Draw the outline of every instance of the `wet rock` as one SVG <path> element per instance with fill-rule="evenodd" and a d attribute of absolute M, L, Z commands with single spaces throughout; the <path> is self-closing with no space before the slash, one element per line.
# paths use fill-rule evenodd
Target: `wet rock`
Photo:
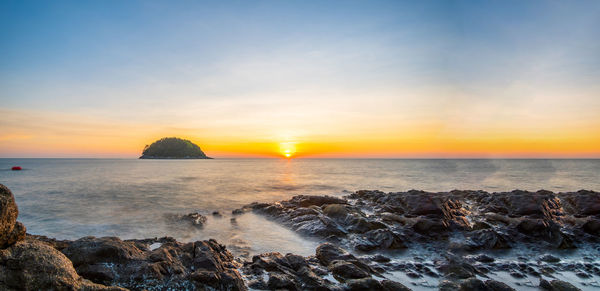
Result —
<path fill-rule="evenodd" d="M 459 290 L 460 287 L 458 283 L 451 281 L 447 280 L 443 280 L 438 286 L 439 290 L 442 291 L 454 291 Z"/>
<path fill-rule="evenodd" d="M 285 274 L 280 274 L 274 273 L 276 274 L 270 274 L 269 279 L 267 284 L 270 290 L 278 289 L 297 290 L 298 288 L 295 282 L 294 281 L 293 277 L 290 276 Z"/>
<path fill-rule="evenodd" d="M 304 195 L 300 195 L 292 198 L 288 203 L 297 205 L 301 207 L 317 206 L 321 206 L 325 204 L 345 204 L 348 202 L 344 199 L 330 196 L 320 196 Z"/>
<path fill-rule="evenodd" d="M 511 248 L 508 239 L 505 235 L 499 233 L 492 229 L 485 229 L 472 232 L 469 234 L 470 240 L 468 241 L 470 249 L 506 249 Z"/>
<path fill-rule="evenodd" d="M 333 275 L 339 278 L 346 279 L 357 279 L 361 278 L 370 277 L 370 274 L 366 271 L 360 268 L 351 262 L 337 260 L 333 261 L 329 264 L 329 268 Z"/>
<path fill-rule="evenodd" d="M 406 246 L 401 238 L 388 229 L 378 229 L 367 232 L 359 238 L 361 239 L 355 241 L 355 249 L 362 251 L 369 251 L 377 249 L 401 249 L 406 248 Z"/>
<path fill-rule="evenodd" d="M 323 213 L 328 216 L 334 218 L 347 218 L 345 217 L 351 213 L 348 209 L 349 206 L 348 206 L 344 204 L 330 204 L 323 207 Z"/>
<path fill-rule="evenodd" d="M 173 240 L 162 240 L 162 244 L 158 248 L 151 250 L 147 245 L 152 241 L 144 240 L 137 240 L 123 241 L 118 238 L 112 237 L 97 238 L 93 237 L 87 237 L 72 242 L 61 251 L 72 261 L 78 273 L 94 282 L 109 285 L 117 285 L 129 288 L 138 289 L 142 286 L 148 289 L 156 288 L 167 289 L 187 289 L 206 288 L 236 290 L 245 290 L 246 288 L 238 271 L 232 254 L 214 240 L 193 242 L 184 244 Z"/>
<path fill-rule="evenodd" d="M 582 290 L 569 283 L 558 280 L 553 280 L 549 282 L 545 279 L 541 279 L 540 282 L 540 288 L 544 290 L 555 291 L 577 291 Z"/>
<path fill-rule="evenodd" d="M 523 274 L 518 272 L 511 272 L 510 275 L 515 278 L 523 278 L 527 276 Z"/>
<path fill-rule="evenodd" d="M 585 222 L 582 226 L 582 229 L 587 233 L 596 236 L 600 236 L 600 219 L 592 218 L 589 219 L 589 220 Z"/>
<path fill-rule="evenodd" d="M 23 240 L 5 249 L 0 250 L 0 289 L 5 290 L 126 290 L 119 287 L 109 287 L 102 285 L 93 283 L 80 277 L 67 257 L 51 246 L 43 242 L 31 239 Z"/>
<path fill-rule="evenodd" d="M 335 260 L 356 260 L 356 258 L 351 254 L 339 247 L 329 243 L 325 243 L 318 246 L 316 250 L 316 257 L 322 265 L 327 266 Z"/>
<path fill-rule="evenodd" d="M 412 229 L 416 232 L 422 234 L 430 236 L 437 236 L 444 235 L 447 230 L 446 226 L 442 220 L 423 217 L 416 220 L 416 222 L 412 225 Z"/>
<path fill-rule="evenodd" d="M 465 279 L 473 277 L 476 275 L 477 271 L 473 266 L 464 261 L 460 257 L 454 256 L 448 257 L 448 261 L 443 263 L 438 266 L 438 270 L 444 273 L 447 278 L 456 279 Z"/>
<path fill-rule="evenodd" d="M 484 254 L 477 256 L 474 259 L 479 262 L 487 263 L 494 262 L 495 260 L 494 258 Z"/>
<path fill-rule="evenodd" d="M 487 288 L 486 290 L 495 291 L 514 291 L 515 289 L 506 284 L 505 283 L 493 280 L 488 280 L 484 282 Z"/>
<path fill-rule="evenodd" d="M 484 291 L 488 290 L 488 288 L 484 282 L 476 278 L 468 278 L 470 279 L 463 280 L 460 284 L 459 290 L 464 291 Z"/>
<path fill-rule="evenodd" d="M 581 278 L 588 278 L 592 277 L 591 275 L 585 272 L 579 272 L 575 273 L 575 275 Z"/>
<path fill-rule="evenodd" d="M 332 285 L 319 276 L 329 274 L 326 269 L 321 270 L 318 266 L 313 265 L 307 261 L 304 257 L 292 254 L 287 254 L 284 256 L 276 252 L 272 252 L 254 256 L 251 262 L 245 262 L 242 271 L 256 287 L 251 287 L 257 289 L 273 289 L 277 286 L 285 286 L 279 288 L 290 289 L 313 290 L 317 289 L 326 290 L 330 289 Z M 266 274 L 270 277 L 268 284 L 261 284 L 262 277 Z"/>
<path fill-rule="evenodd" d="M 398 282 L 387 280 L 383 280 L 380 282 L 383 288 L 383 290 L 390 291 L 411 291 L 411 289 L 402 284 Z"/>
<path fill-rule="evenodd" d="M 600 215 L 600 194 L 599 192 L 584 190 L 579 190 L 581 191 L 570 193 L 560 193 L 560 197 L 566 210 L 570 213 L 579 217 L 582 217 L 596 215 Z"/>
<path fill-rule="evenodd" d="M 372 278 L 363 278 L 359 279 L 355 279 L 349 280 L 347 282 L 348 290 L 356 291 L 363 290 L 382 290 L 383 288 L 382 284 L 377 280 Z"/>
<path fill-rule="evenodd" d="M 181 217 L 182 219 L 189 222 L 193 225 L 203 227 L 207 220 L 207 218 L 199 213 L 190 213 Z"/>
<path fill-rule="evenodd" d="M 5 248 L 25 238 L 26 229 L 24 225 L 16 221 L 18 216 L 18 208 L 15 202 L 12 192 L 4 185 L 0 184 L 0 248 Z"/>
<path fill-rule="evenodd" d="M 557 257 L 550 254 L 546 254 L 542 256 L 539 259 L 542 261 L 550 263 L 555 263 L 560 262 L 560 259 Z"/>

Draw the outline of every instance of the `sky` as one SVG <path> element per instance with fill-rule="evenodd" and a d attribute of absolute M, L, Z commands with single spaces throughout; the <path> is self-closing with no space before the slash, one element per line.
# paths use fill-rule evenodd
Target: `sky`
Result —
<path fill-rule="evenodd" d="M 144 146 L 162 137 L 177 136 L 196 142 L 210 157 L 282 157 L 286 151 L 296 157 L 413 158 L 600 158 L 600 1 L 146 1 L 5 1 L 0 1 L 0 157 L 139 157 Z"/>

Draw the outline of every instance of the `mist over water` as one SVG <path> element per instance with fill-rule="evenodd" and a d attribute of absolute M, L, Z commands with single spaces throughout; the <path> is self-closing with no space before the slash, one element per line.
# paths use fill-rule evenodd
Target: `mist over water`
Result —
<path fill-rule="evenodd" d="M 454 189 L 480 189 L 492 192 L 519 189 L 534 191 L 544 189 L 560 192 L 575 191 L 581 189 L 600 190 L 600 160 L 424 160 L 300 159 L 294 160 L 262 159 L 167 160 L 108 159 L 0 159 L 0 181 L 13 191 L 19 207 L 19 219 L 28 227 L 28 232 L 63 239 L 75 239 L 85 236 L 118 236 L 122 238 L 141 238 L 171 236 L 183 241 L 213 238 L 226 245 L 239 255 L 271 251 L 290 252 L 304 255 L 313 254 L 318 242 L 303 238 L 274 222 L 250 213 L 237 217 L 235 224 L 230 221 L 232 210 L 253 202 L 271 202 L 289 198 L 297 194 L 344 195 L 344 190 L 377 189 L 387 192 L 403 191 L 414 189 L 433 191 L 448 191 Z M 173 214 L 185 214 L 197 211 L 209 217 L 205 228 L 198 228 L 173 219 Z M 15 165 L 23 167 L 23 171 L 9 171 Z M 210 214 L 217 210 L 224 215 L 219 218 Z"/>

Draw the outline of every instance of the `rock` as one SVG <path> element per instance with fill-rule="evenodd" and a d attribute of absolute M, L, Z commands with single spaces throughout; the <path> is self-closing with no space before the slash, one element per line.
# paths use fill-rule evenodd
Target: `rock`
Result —
<path fill-rule="evenodd" d="M 402 284 L 401 283 L 389 280 L 383 280 L 380 282 L 383 288 L 383 290 L 390 291 L 411 291 L 411 289 Z"/>
<path fill-rule="evenodd" d="M 487 288 L 486 290 L 495 291 L 514 291 L 515 289 L 506 284 L 505 283 L 493 280 L 488 280 L 484 282 Z"/>
<path fill-rule="evenodd" d="M 5 248 L 16 243 L 16 242 L 25 238 L 26 229 L 24 225 L 16 221 L 18 216 L 18 208 L 15 202 L 12 192 L 4 185 L 0 184 L 0 249 Z"/>
<path fill-rule="evenodd" d="M 213 211 L 212 214 L 213 216 L 218 217 L 222 217 L 222 214 L 218 211 Z"/>
<path fill-rule="evenodd" d="M 329 268 L 333 275 L 339 278 L 346 279 L 357 279 L 361 278 L 370 277 L 370 274 L 364 270 L 358 267 L 352 263 L 346 261 L 336 260 L 329 263 Z"/>
<path fill-rule="evenodd" d="M 244 213 L 244 210 L 242 209 L 236 209 L 232 211 L 232 214 L 235 215 L 240 215 Z"/>
<path fill-rule="evenodd" d="M 464 291 L 486 291 L 489 289 L 488 288 L 484 282 L 476 278 L 470 278 L 465 280 L 464 280 L 460 283 L 460 287 L 459 290 Z"/>
<path fill-rule="evenodd" d="M 325 243 L 318 246 L 316 250 L 316 257 L 322 265 L 328 266 L 332 262 L 336 260 L 352 260 L 356 259 L 355 257 L 339 247 L 329 243 Z"/>
<path fill-rule="evenodd" d="M 571 284 L 570 283 L 558 280 L 553 280 L 550 282 L 541 278 L 539 287 L 545 290 L 556 291 L 579 291 L 582 290 L 578 288 Z"/>
<path fill-rule="evenodd" d="M 193 225 L 203 227 L 207 220 L 207 218 L 199 213 L 191 213 L 183 216 L 182 215 L 182 219 L 189 222 Z"/>
<path fill-rule="evenodd" d="M 109 287 L 93 283 L 80 277 L 73 267 L 71 261 L 61 253 L 49 245 L 40 241 L 27 239 L 29 240 L 22 240 L 15 244 L 3 250 L 0 250 L 0 289 L 5 290 L 126 290 L 119 287 Z"/>
<path fill-rule="evenodd" d="M 545 254 L 539 258 L 540 260 L 545 262 L 554 263 L 560 262 L 560 259 L 557 257 L 550 254 Z"/>
<path fill-rule="evenodd" d="M 582 229 L 587 233 L 596 236 L 600 236 L 600 219 L 592 218 L 589 219 L 589 220 L 585 222 L 582 226 Z"/>
<path fill-rule="evenodd" d="M 298 289 L 296 284 L 291 276 L 284 274 L 271 274 L 268 281 L 267 286 L 268 284 L 269 289 L 273 290 L 278 289 L 297 290 Z"/>
<path fill-rule="evenodd" d="M 362 278 L 360 279 L 356 279 L 348 280 L 347 282 L 348 290 L 356 291 L 365 290 L 365 291 L 372 290 L 382 290 L 383 288 L 382 284 L 378 281 L 376 279 L 370 278 Z"/>
<path fill-rule="evenodd" d="M 365 233 L 362 237 L 361 240 L 356 242 L 355 249 L 362 251 L 369 251 L 377 249 L 401 249 L 406 248 L 406 246 L 400 237 L 388 229 L 377 229 Z"/>
<path fill-rule="evenodd" d="M 455 282 L 446 280 L 443 280 L 438 286 L 439 290 L 442 291 L 454 291 L 459 290 L 460 286 Z"/>
<path fill-rule="evenodd" d="M 340 198 L 329 196 L 320 196 L 302 195 L 298 195 L 300 196 L 295 196 L 287 202 L 301 207 L 317 206 L 321 206 L 325 204 L 345 204 L 348 202 L 345 200 Z"/>
<path fill-rule="evenodd" d="M 348 206 L 344 204 L 328 204 L 330 205 L 325 205 L 323 208 L 323 213 L 328 216 L 334 218 L 344 218 L 350 213 L 347 208 Z"/>
<path fill-rule="evenodd" d="M 144 252 L 136 247 L 134 243 L 130 242 L 125 242 L 115 237 L 105 237 L 101 238 L 89 237 L 84 237 L 71 243 L 68 247 L 61 251 L 72 261 L 74 266 L 104 263 L 126 263 L 129 261 L 144 259 Z"/>
<path fill-rule="evenodd" d="M 579 190 L 581 191 L 570 193 L 560 193 L 559 197 L 569 212 L 574 215 L 580 217 L 592 216 L 600 214 L 600 194 L 599 192 L 584 190 Z"/>
<path fill-rule="evenodd" d="M 441 219 L 434 219 L 423 217 L 418 219 L 412 226 L 412 229 L 416 232 L 424 235 L 433 236 L 437 236 L 444 235 L 447 230 L 446 226 Z"/>
<path fill-rule="evenodd" d="M 475 268 L 471 265 L 463 261 L 458 257 L 450 257 L 446 263 L 441 264 L 438 268 L 441 271 L 449 278 L 456 279 L 465 279 L 469 278 L 474 277 L 477 272 Z"/>
<path fill-rule="evenodd" d="M 482 254 L 474 258 L 476 259 L 474 260 L 485 263 L 490 263 L 495 261 L 495 259 L 494 258 L 489 256 L 485 254 Z"/>
<path fill-rule="evenodd" d="M 129 288 L 138 289 L 142 286 L 147 289 L 201 289 L 205 288 L 235 290 L 246 290 L 245 285 L 238 271 L 232 254 L 214 240 L 202 241 L 183 244 L 173 240 L 163 239 L 159 248 L 151 250 L 148 246 L 154 240 L 137 240 L 123 241 L 118 238 L 112 237 L 97 238 L 93 237 L 87 237 L 72 242 L 61 251 L 72 261 L 78 273 L 94 282 L 109 285 L 117 285 Z"/>
<path fill-rule="evenodd" d="M 470 238 L 469 243 L 471 249 L 506 249 L 511 248 L 507 238 L 499 233 L 492 229 L 484 229 L 482 230 L 474 231 L 469 234 Z"/>

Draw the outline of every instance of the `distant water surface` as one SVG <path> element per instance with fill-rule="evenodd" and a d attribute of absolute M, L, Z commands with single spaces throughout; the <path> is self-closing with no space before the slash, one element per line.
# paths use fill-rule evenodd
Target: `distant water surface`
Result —
<path fill-rule="evenodd" d="M 567 191 L 583 189 L 600 190 L 600 160 L 428 160 L 360 159 L 303 159 L 289 160 L 267 159 L 160 160 L 114 159 L 0 159 L 0 182 L 8 186 L 15 194 L 20 212 L 19 218 L 27 227 L 29 233 L 45 235 L 61 239 L 74 239 L 85 236 L 118 236 L 124 238 L 139 238 L 171 236 L 184 241 L 213 238 L 228 245 L 236 254 L 251 254 L 269 251 L 292 252 L 305 255 L 312 254 L 318 242 L 305 239 L 275 223 L 253 214 L 246 214 L 237 218 L 235 224 L 230 221 L 232 210 L 254 201 L 271 202 L 289 198 L 299 194 L 345 195 L 344 190 L 377 189 L 387 192 L 420 189 L 430 191 L 448 191 L 454 189 L 480 189 L 488 191 L 509 191 L 513 189 Z M 170 219 L 173 214 L 185 214 L 198 211 L 210 217 L 207 225 L 201 229 Z M 9 171 L 10 167 L 17 165 L 23 167 L 23 171 Z M 213 210 L 223 213 L 222 218 L 212 217 Z"/>

